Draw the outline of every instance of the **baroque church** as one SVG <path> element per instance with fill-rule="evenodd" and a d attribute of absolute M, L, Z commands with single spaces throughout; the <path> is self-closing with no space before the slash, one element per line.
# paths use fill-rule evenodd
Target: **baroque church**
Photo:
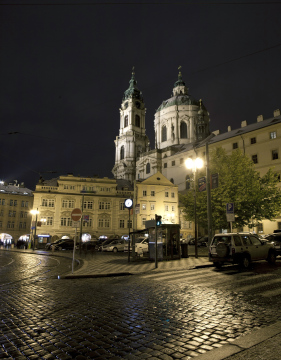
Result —
<path fill-rule="evenodd" d="M 180 71 L 179 71 L 177 80 L 174 84 L 172 94 L 170 98 L 162 102 L 156 111 L 154 120 L 155 140 L 155 150 L 150 150 L 150 142 L 146 134 L 145 123 L 145 114 L 146 110 L 142 92 L 138 89 L 134 71 L 133 69 L 129 87 L 124 94 L 120 110 L 120 125 L 119 136 L 116 137 L 115 144 L 116 149 L 115 156 L 115 164 L 112 171 L 116 179 L 125 179 L 131 181 L 145 179 L 159 171 L 162 173 L 166 165 L 165 158 L 175 153 L 182 152 L 186 145 L 191 145 L 202 141 L 210 135 L 209 124 L 210 119 L 209 114 L 201 100 L 194 99 L 189 93 Z"/>

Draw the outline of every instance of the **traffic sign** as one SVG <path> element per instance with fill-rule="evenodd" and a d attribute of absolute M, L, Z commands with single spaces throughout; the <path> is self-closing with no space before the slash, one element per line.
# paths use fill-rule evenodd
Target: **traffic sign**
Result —
<path fill-rule="evenodd" d="M 77 208 L 73 209 L 73 210 L 71 214 L 71 217 L 73 221 L 79 221 L 81 218 L 82 214 L 82 210 L 78 208 Z"/>
<path fill-rule="evenodd" d="M 227 221 L 229 222 L 233 222 L 235 221 L 234 208 L 234 203 L 227 203 L 226 208 L 226 213 Z"/>

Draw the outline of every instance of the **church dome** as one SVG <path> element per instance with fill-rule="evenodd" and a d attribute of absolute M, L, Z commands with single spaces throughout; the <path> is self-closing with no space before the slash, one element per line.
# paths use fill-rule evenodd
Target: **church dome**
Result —
<path fill-rule="evenodd" d="M 137 80 L 136 82 L 135 77 L 134 68 L 133 68 L 131 80 L 129 82 L 129 87 L 124 93 L 123 97 L 123 101 L 131 98 L 136 99 L 143 101 L 143 99 L 142 92 L 138 89 L 137 84 Z"/>
<path fill-rule="evenodd" d="M 157 112 L 162 110 L 171 106 L 180 105 L 194 105 L 199 106 L 200 102 L 192 97 L 192 96 L 188 94 L 188 89 L 186 86 L 184 81 L 183 81 L 181 72 L 179 72 L 178 77 L 178 79 L 174 84 L 172 97 L 167 100 L 163 101 L 156 111 Z M 181 68 L 180 66 L 179 69 Z"/>

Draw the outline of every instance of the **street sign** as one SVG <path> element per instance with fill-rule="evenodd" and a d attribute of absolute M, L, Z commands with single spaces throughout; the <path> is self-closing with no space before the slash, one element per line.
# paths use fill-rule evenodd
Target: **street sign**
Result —
<path fill-rule="evenodd" d="M 71 216 L 72 220 L 75 221 L 79 221 L 81 218 L 82 214 L 82 210 L 78 208 L 76 208 L 72 211 Z"/>
<path fill-rule="evenodd" d="M 75 228 L 81 227 L 80 226 L 80 221 L 73 221 L 72 223 L 72 227 Z"/>
<path fill-rule="evenodd" d="M 89 215 L 83 215 L 83 221 L 85 222 L 89 222 Z"/>
<path fill-rule="evenodd" d="M 234 208 L 234 203 L 227 203 L 226 206 L 226 213 L 227 221 L 229 222 L 233 222 L 235 221 Z"/>
<path fill-rule="evenodd" d="M 206 191 L 206 177 L 202 177 L 198 179 L 198 182 L 199 192 Z"/>

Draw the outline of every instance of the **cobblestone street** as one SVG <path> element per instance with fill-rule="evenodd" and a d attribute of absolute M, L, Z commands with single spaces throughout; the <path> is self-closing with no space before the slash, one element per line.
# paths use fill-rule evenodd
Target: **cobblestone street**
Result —
<path fill-rule="evenodd" d="M 248 296 L 239 292 L 226 290 L 222 287 L 203 286 L 178 282 L 153 281 L 148 277 L 140 275 L 90 279 L 57 279 L 52 271 L 57 266 L 55 258 L 40 258 L 42 266 L 38 264 L 39 257 L 35 255 L 21 254 L 13 254 L 13 266 L 19 270 L 13 274 L 7 271 L 9 258 L 1 269 L 1 274 L 5 276 L 1 286 L 0 358 L 19 359 L 161 359 L 191 359 L 200 354 L 233 341 L 242 335 L 262 326 L 268 325 L 276 321 L 276 310 L 280 304 L 276 303 L 276 307 L 268 306 L 256 296 Z M 69 259 L 60 259 L 62 267 L 69 271 Z M 23 268 L 28 262 L 30 268 L 23 273 Z M 17 277 L 22 278 L 24 273 L 25 280 L 17 281 Z M 37 270 L 38 276 L 33 276 Z"/>

